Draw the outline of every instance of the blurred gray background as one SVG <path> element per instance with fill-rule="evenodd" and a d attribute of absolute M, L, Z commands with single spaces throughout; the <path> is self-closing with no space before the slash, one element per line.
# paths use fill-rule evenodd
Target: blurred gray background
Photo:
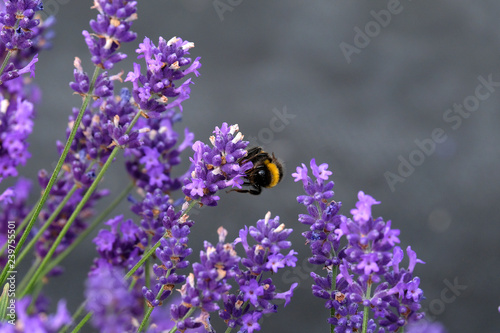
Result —
<path fill-rule="evenodd" d="M 262 332 L 325 332 L 329 330 L 324 302 L 311 296 L 309 270 L 322 271 L 306 263 L 309 250 L 300 234 L 308 228 L 297 222 L 297 215 L 306 211 L 295 201 L 303 188 L 290 177 L 297 166 L 315 157 L 318 163 L 328 163 L 335 182 L 335 200 L 343 202 L 342 213 L 349 214 L 361 189 L 383 203 L 372 211 L 401 230 L 401 247 L 411 246 L 427 264 L 416 266 L 427 301 L 423 302 L 429 317 L 444 323 L 450 332 L 500 332 L 500 278 L 499 163 L 500 83 L 485 88 L 480 78 L 500 82 L 500 3 L 496 1 L 302 1 L 194 0 L 172 1 L 149 0 L 138 2 L 139 20 L 132 25 L 139 39 L 121 49 L 130 56 L 112 72 L 131 70 L 136 46 L 146 35 L 156 42 L 159 36 L 167 38 L 178 36 L 196 43 L 191 56 L 202 56 L 201 77 L 195 78 L 190 101 L 184 102 L 184 121 L 177 128 L 181 134 L 185 125 L 195 133 L 197 139 L 206 141 L 214 128 L 223 122 L 238 123 L 242 133 L 286 161 L 286 177 L 279 186 L 260 195 L 222 194 L 218 208 L 206 208 L 191 216 L 197 221 L 190 240 L 195 252 L 190 261 L 195 261 L 205 239 L 216 243 L 218 225 L 226 226 L 232 239 L 244 225 L 251 225 L 270 211 L 295 232 L 291 235 L 295 250 L 300 253 L 297 269 L 275 277 L 282 290 L 295 281 L 300 282 L 291 304 L 262 322 Z M 90 0 L 46 0 L 46 12 L 55 14 L 57 35 L 53 49 L 40 55 L 36 79 L 44 93 L 30 147 L 33 157 L 20 173 L 33 178 L 40 167 L 52 170 L 57 157 L 54 141 L 63 139 L 71 107 L 80 106 L 80 98 L 69 89 L 75 55 L 81 58 L 87 72 L 93 71 L 81 32 L 96 15 Z M 66 274 L 48 285 L 47 293 L 55 299 L 66 297 L 73 312 L 83 298 L 83 281 L 96 253 L 90 239 L 66 263 Z M 106 177 L 104 186 L 117 193 L 125 187 L 126 174 L 119 160 Z M 434 132 L 442 133 L 433 145 L 424 145 L 425 155 L 415 141 L 430 142 Z M 389 173 L 400 178 L 390 186 L 386 178 Z M 277 114 L 290 114 L 284 123 L 276 120 Z M 464 102 L 471 112 L 455 113 Z M 115 213 L 129 214 L 125 203 Z M 216 317 L 212 321 L 219 332 L 223 330 Z M 399 164 L 412 160 L 413 170 Z M 113 198 L 107 197 L 100 207 L 110 203 Z M 462 289 L 449 289 L 452 284 L 460 284 Z"/>

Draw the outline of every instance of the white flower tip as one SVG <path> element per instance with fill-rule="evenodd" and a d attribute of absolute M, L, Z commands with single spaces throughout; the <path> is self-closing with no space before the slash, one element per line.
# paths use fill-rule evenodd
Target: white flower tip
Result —
<path fill-rule="evenodd" d="M 171 46 L 171 45 L 176 43 L 179 39 L 179 38 L 175 36 L 173 37 L 167 42 L 167 46 Z"/>
<path fill-rule="evenodd" d="M 228 132 L 232 135 L 235 135 L 233 134 L 239 131 L 239 127 L 238 124 L 235 124 L 230 126 L 230 132 Z"/>
<path fill-rule="evenodd" d="M 179 63 L 177 60 L 176 62 L 172 63 L 169 67 L 169 69 L 171 69 L 176 70 L 180 68 Z"/>
<path fill-rule="evenodd" d="M 181 47 L 184 51 L 186 51 L 190 49 L 195 47 L 193 46 L 195 46 L 193 42 L 189 42 L 185 44 Z"/>
<path fill-rule="evenodd" d="M 222 243 L 224 242 L 227 235 L 228 235 L 228 231 L 224 228 L 221 225 L 217 230 L 217 232 L 219 236 L 219 242 Z"/>
<path fill-rule="evenodd" d="M 83 69 L 81 65 L 81 59 L 79 57 L 75 57 L 74 63 L 73 64 L 76 69 L 81 72 L 83 72 Z"/>
<path fill-rule="evenodd" d="M 215 136 L 210 136 L 209 139 L 213 146 L 215 146 Z"/>
<path fill-rule="evenodd" d="M 5 114 L 10 104 L 9 100 L 5 99 L 3 99 L 0 103 L 0 112 Z"/>
<path fill-rule="evenodd" d="M 193 273 L 189 273 L 188 277 L 187 278 L 186 283 L 189 284 L 189 285 L 194 287 L 194 275 Z"/>
<path fill-rule="evenodd" d="M 115 115 L 113 119 L 113 122 L 116 128 L 117 127 L 119 126 L 120 117 L 117 115 Z"/>
<path fill-rule="evenodd" d="M 265 216 L 265 224 L 266 224 L 268 223 L 271 216 L 271 213 L 272 212 L 268 211 Z"/>
<path fill-rule="evenodd" d="M 181 224 L 184 223 L 186 223 L 189 217 L 189 215 L 185 214 L 183 214 L 179 220 Z"/>
<path fill-rule="evenodd" d="M 240 141 L 243 140 L 244 137 L 242 133 L 240 132 L 238 132 L 236 136 L 233 138 L 232 143 L 235 144 Z"/>
<path fill-rule="evenodd" d="M 186 200 L 182 205 L 182 206 L 181 210 L 183 211 L 187 210 L 188 206 L 189 208 L 189 204 Z"/>

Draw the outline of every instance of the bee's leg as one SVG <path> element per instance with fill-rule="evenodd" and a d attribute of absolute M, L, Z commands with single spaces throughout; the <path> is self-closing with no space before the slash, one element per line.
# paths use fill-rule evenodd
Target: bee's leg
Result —
<path fill-rule="evenodd" d="M 237 189 L 233 189 L 226 191 L 226 193 L 233 192 L 233 191 L 241 193 L 249 193 L 250 191 L 251 190 Z"/>
<path fill-rule="evenodd" d="M 262 150 L 260 147 L 252 147 L 254 148 L 250 148 L 247 152 L 247 156 L 243 157 L 243 159 L 248 160 L 249 160 L 256 156 L 263 151 Z"/>
<path fill-rule="evenodd" d="M 248 190 L 249 193 L 253 195 L 258 195 L 260 194 L 262 190 L 261 191 L 261 187 L 259 187 L 255 189 Z"/>
<path fill-rule="evenodd" d="M 233 191 L 241 193 L 249 193 L 253 195 L 258 195 L 262 192 L 262 188 L 261 187 L 256 185 L 252 185 L 253 188 L 248 190 L 249 189 L 233 189 L 226 191 L 226 193 L 233 192 Z"/>
<path fill-rule="evenodd" d="M 260 194 L 262 190 L 261 186 L 254 184 L 253 183 L 252 189 L 248 190 L 249 193 L 253 195 L 258 195 Z"/>

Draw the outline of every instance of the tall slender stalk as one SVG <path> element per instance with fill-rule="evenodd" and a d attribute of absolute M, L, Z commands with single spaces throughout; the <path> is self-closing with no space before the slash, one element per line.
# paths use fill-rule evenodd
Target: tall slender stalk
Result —
<path fill-rule="evenodd" d="M 33 238 L 28 244 L 21 252 L 19 256 L 16 261 L 16 267 L 20 263 L 33 247 L 37 241 L 43 234 L 50 225 L 61 211 L 72 196 L 77 190 L 77 186 L 75 184 L 67 194 L 44 224 Z"/>
<path fill-rule="evenodd" d="M 107 160 L 80 202 L 77 206 L 54 242 L 52 246 L 44 258 L 38 269 L 33 276 L 28 284 L 26 289 L 22 291 L 21 296 L 22 297 L 30 292 L 30 291 L 41 277 L 53 255 L 56 249 L 82 209 L 92 195 L 109 167 L 121 148 L 120 146 L 115 146 Z M 126 131 L 129 132 L 138 120 L 141 114 L 140 110 L 139 110 Z"/>
<path fill-rule="evenodd" d="M 94 221 L 90 226 L 86 229 L 62 252 L 48 264 L 42 275 L 43 277 L 47 274 L 65 258 L 82 242 L 85 238 L 99 226 L 101 225 L 101 223 L 111 212 L 128 194 L 133 188 L 135 184 L 130 183 L 125 190 L 122 191 L 117 197 Z"/>
<path fill-rule="evenodd" d="M 86 109 L 89 103 L 94 90 L 95 83 L 100 71 L 100 67 L 96 67 L 90 84 L 89 92 L 85 98 L 80 109 L 77 117 L 74 122 L 69 136 L 59 160 L 52 174 L 47 186 L 42 195 L 30 220 L 17 245 L 14 252 L 14 257 L 17 257 L 38 217 L 46 201 L 62 167 L 69 151 Z M 0 285 L 4 285 L 8 272 L 8 266 L 5 266 L 0 275 Z"/>

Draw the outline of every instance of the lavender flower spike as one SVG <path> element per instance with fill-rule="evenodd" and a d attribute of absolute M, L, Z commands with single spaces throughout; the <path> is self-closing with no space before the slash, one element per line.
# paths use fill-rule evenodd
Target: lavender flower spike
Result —
<path fill-rule="evenodd" d="M 194 61 L 188 57 L 190 49 L 194 47 L 194 43 L 182 40 L 181 38 L 174 37 L 167 41 L 160 37 L 157 47 L 147 36 L 136 51 L 139 55 L 138 58 L 144 58 L 146 63 L 146 75 L 141 74 L 141 66 L 134 62 L 134 71 L 129 72 L 125 81 L 131 81 L 133 84 L 133 95 L 135 101 L 143 111 L 147 112 L 150 117 L 159 117 L 160 113 L 172 108 L 177 107 L 182 111 L 182 102 L 190 97 L 190 86 L 193 82 L 189 78 L 177 87 L 175 82 L 182 79 L 188 74 L 193 73 L 197 76 L 201 75 L 197 72 L 201 65 L 199 56 Z"/>
<path fill-rule="evenodd" d="M 136 37 L 136 33 L 129 31 L 132 23 L 137 17 L 136 11 L 137 1 L 119 0 L 110 1 L 106 0 L 94 0 L 94 7 L 100 12 L 97 16 L 97 20 L 90 20 L 90 27 L 96 32 L 92 34 L 85 30 L 82 33 L 92 56 L 91 59 L 94 64 L 104 69 L 110 69 L 118 62 L 126 58 L 125 54 L 117 52 L 122 42 L 132 42 Z"/>
<path fill-rule="evenodd" d="M 210 206 L 216 206 L 220 197 L 216 195 L 217 191 L 230 187 L 234 187 L 241 188 L 244 181 L 245 172 L 252 167 L 252 162 L 247 162 L 240 166 L 238 161 L 247 154 L 246 148 L 249 142 L 243 140 L 243 136 L 239 130 L 238 124 L 229 126 L 224 122 L 220 128 L 216 127 L 214 131 L 215 135 L 210 137 L 210 141 L 214 147 L 212 148 L 200 141 L 195 142 L 191 148 L 195 151 L 193 158 L 190 159 L 195 167 L 190 177 L 185 179 L 183 190 L 184 194 L 190 198 L 195 200 L 199 200 L 202 204 Z"/>
<path fill-rule="evenodd" d="M 8 50 L 26 49 L 31 47 L 33 43 L 32 39 L 33 33 L 32 29 L 36 28 L 40 23 L 39 19 L 34 18 L 36 12 L 43 9 L 42 0 L 29 0 L 21 1 L 11 0 L 9 1 L 5 1 L 5 11 L 0 12 L 0 24 L 2 25 L 2 29 L 0 33 L 0 40 Z"/>

